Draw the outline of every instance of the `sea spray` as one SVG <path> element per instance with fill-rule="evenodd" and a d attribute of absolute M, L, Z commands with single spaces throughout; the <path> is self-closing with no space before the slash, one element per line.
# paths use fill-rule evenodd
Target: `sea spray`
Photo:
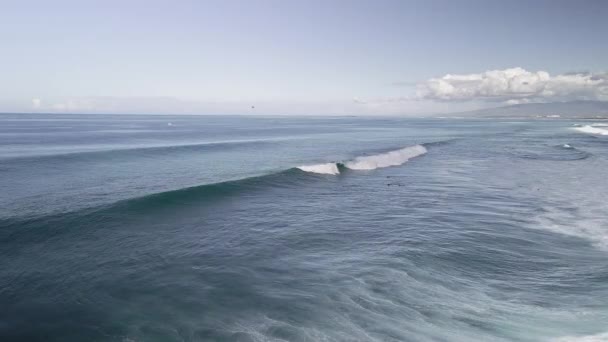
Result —
<path fill-rule="evenodd" d="M 370 170 L 387 167 L 401 165 L 405 163 L 410 159 L 424 154 L 428 151 L 423 145 L 416 145 L 414 146 L 408 147 L 393 151 L 376 155 L 358 157 L 351 161 L 344 163 L 345 167 L 354 170 Z"/>

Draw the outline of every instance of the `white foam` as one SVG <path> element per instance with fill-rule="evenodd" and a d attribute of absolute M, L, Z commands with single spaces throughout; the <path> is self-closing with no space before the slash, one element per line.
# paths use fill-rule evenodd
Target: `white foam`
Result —
<path fill-rule="evenodd" d="M 371 170 L 379 168 L 401 165 L 413 158 L 424 154 L 428 151 L 424 146 L 418 145 L 413 146 L 389 152 L 376 155 L 358 157 L 351 161 L 345 163 L 344 165 L 348 168 L 354 170 Z"/>
<path fill-rule="evenodd" d="M 572 146 L 568 144 L 564 144 L 563 147 L 566 148 L 572 148 Z"/>
<path fill-rule="evenodd" d="M 585 125 L 587 126 L 577 127 L 573 128 L 581 132 L 589 134 L 602 135 L 608 135 L 608 129 L 605 129 L 596 127 L 589 125 Z"/>
<path fill-rule="evenodd" d="M 353 170 L 373 170 L 379 168 L 402 165 L 412 158 L 425 154 L 427 150 L 423 145 L 416 145 L 397 150 L 375 155 L 365 156 L 358 157 L 350 161 L 345 162 L 344 166 Z M 308 165 L 296 167 L 301 170 L 307 172 L 322 174 L 338 175 L 340 172 L 337 163 L 323 163 L 321 164 Z"/>
<path fill-rule="evenodd" d="M 303 171 L 308 172 L 320 174 L 323 174 L 336 175 L 340 173 L 336 163 L 325 163 L 323 164 L 318 164 L 305 166 L 301 166 L 297 167 L 299 169 Z"/>
<path fill-rule="evenodd" d="M 580 200 L 581 205 L 576 212 L 560 210 L 559 208 L 551 207 L 544 207 L 544 213 L 536 218 L 538 223 L 538 227 L 566 235 L 574 236 L 588 240 L 597 248 L 608 252 L 608 232 L 604 215 L 597 215 L 598 211 L 600 213 L 606 212 L 605 206 L 599 206 L 591 202 L 583 203 L 584 200 Z"/>
<path fill-rule="evenodd" d="M 608 342 L 608 332 L 598 334 L 594 335 L 574 336 L 568 336 L 562 337 L 552 340 L 554 342 Z"/>

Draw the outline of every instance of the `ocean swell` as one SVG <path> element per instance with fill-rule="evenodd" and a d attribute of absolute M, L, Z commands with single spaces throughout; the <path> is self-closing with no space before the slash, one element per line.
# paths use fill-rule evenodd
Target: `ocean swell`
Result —
<path fill-rule="evenodd" d="M 420 145 L 416 145 L 389 152 L 367 156 L 359 157 L 344 163 L 326 163 L 296 167 L 272 173 L 259 175 L 238 179 L 183 188 L 140 196 L 123 200 L 102 206 L 85 208 L 72 212 L 64 212 L 38 217 L 14 217 L 6 219 L 0 219 L 0 226 L 12 226 L 21 225 L 26 221 L 36 222 L 51 221 L 68 217 L 81 217 L 86 216 L 90 221 L 105 220 L 108 214 L 112 216 L 124 214 L 129 215 L 135 212 L 148 212 L 162 208 L 181 207 L 188 205 L 198 205 L 205 201 L 214 202 L 244 191 L 255 191 L 269 188 L 299 186 L 304 182 L 315 179 L 314 174 L 339 175 L 341 168 L 348 168 L 358 170 L 369 170 L 377 168 L 400 165 L 415 157 L 426 153 L 426 148 Z M 0 233 L 0 242 L 5 237 L 2 233 L 10 233 L 6 230 Z"/>

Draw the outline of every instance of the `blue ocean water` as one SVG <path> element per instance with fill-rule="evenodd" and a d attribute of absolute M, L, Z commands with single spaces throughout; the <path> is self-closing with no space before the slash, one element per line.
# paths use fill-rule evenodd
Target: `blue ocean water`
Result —
<path fill-rule="evenodd" d="M 608 140 L 605 126 L 591 122 L 559 120 L 495 120 L 461 119 L 231 117 L 88 115 L 0 115 L 0 341 L 600 341 L 608 339 Z"/>

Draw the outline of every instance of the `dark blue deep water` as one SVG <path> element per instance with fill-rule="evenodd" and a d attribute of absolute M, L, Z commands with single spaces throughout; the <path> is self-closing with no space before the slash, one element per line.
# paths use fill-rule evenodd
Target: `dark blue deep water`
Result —
<path fill-rule="evenodd" d="M 182 116 L 0 115 L 0 341 L 602 341 L 608 339 L 608 137 L 605 126 L 562 120 L 509 121 L 462 119 L 210 117 Z"/>

